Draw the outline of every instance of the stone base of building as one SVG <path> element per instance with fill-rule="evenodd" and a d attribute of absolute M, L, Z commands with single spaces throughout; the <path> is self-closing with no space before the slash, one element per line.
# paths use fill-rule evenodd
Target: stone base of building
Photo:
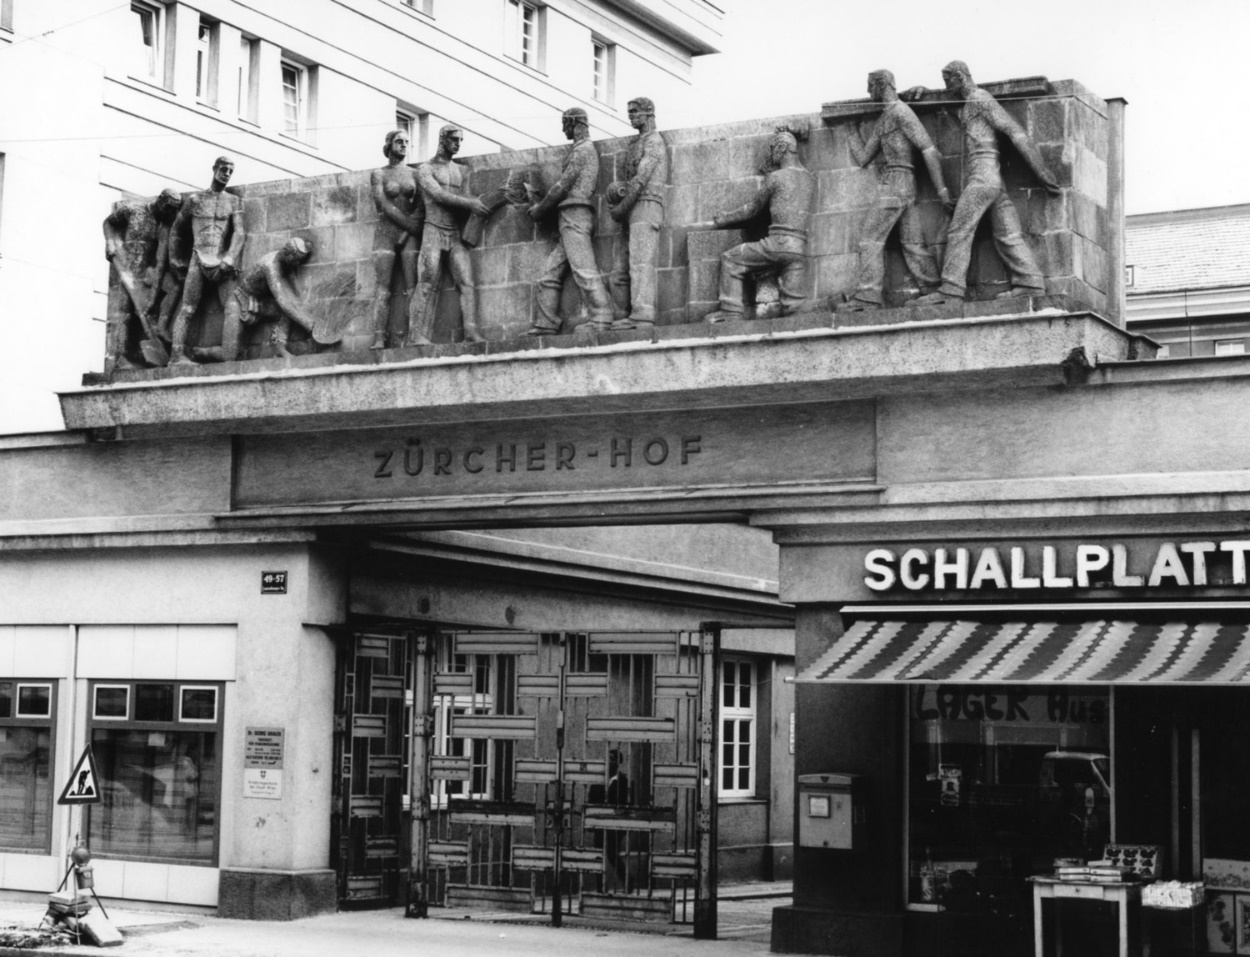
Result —
<path fill-rule="evenodd" d="M 856 912 L 827 910 L 808 907 L 787 906 L 774 908 L 770 950 L 775 953 L 831 954 L 840 957 L 890 957 L 903 954 L 904 923 L 898 912 Z"/>
<path fill-rule="evenodd" d="M 224 918 L 255 920 L 292 920 L 324 913 L 334 912 L 337 908 L 337 885 L 335 872 L 329 869 L 305 870 L 285 870 L 224 868 L 220 871 L 218 916 Z"/>

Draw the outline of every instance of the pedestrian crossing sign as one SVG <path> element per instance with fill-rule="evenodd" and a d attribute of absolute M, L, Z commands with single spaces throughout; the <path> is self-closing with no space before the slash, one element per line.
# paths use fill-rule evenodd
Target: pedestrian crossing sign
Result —
<path fill-rule="evenodd" d="M 102 799 L 100 791 L 99 777 L 90 745 L 87 745 L 76 764 L 58 801 L 62 805 L 89 804 L 100 803 Z"/>

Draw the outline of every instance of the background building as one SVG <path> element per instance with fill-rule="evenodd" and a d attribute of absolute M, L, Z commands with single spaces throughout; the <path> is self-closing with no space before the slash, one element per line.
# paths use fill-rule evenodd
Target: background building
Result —
<path fill-rule="evenodd" d="M 1130 328 L 1150 336 L 1160 344 L 1160 358 L 1245 354 L 1250 336 L 1250 204 L 1172 211 L 1129 216 L 1126 223 L 1127 313 Z"/>
<path fill-rule="evenodd" d="M 586 108 L 596 136 L 630 134 L 623 107 L 630 96 L 648 95 L 660 103 L 690 82 L 693 56 L 716 52 L 722 11 L 707 0 L 551 0 L 270 0 L 264 3 L 83 0 L 4 0 L 0 10 L 0 84 L 9 92 L 0 106 L 0 301 L 6 347 L 0 363 L 0 433 L 61 428 L 53 389 L 75 386 L 82 372 L 101 368 L 108 267 L 101 252 L 100 223 L 121 197 L 206 187 L 214 158 L 224 152 L 236 159 L 235 184 L 366 169 L 382 164 L 382 136 L 398 124 L 413 130 L 413 161 L 429 157 L 443 122 L 464 127 L 464 155 L 564 142 L 558 116 L 569 105 Z"/>

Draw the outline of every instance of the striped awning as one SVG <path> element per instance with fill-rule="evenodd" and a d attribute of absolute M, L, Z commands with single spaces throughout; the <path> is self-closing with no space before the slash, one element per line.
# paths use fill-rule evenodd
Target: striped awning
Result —
<path fill-rule="evenodd" d="M 1108 619 L 1054 622 L 930 620 L 857 620 L 821 657 L 794 680 L 801 682 L 892 682 L 1098 684 L 1129 683 L 1250 685 L 1250 643 L 1247 624 L 1204 621 L 1162 622 Z"/>

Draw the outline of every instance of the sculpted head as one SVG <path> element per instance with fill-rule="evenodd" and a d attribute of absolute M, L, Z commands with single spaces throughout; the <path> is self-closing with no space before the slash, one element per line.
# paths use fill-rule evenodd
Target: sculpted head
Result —
<path fill-rule="evenodd" d="M 455 125 L 448 124 L 441 127 L 439 131 L 439 151 L 448 156 L 454 156 L 459 152 L 463 138 L 463 130 Z"/>
<path fill-rule="evenodd" d="M 407 156 L 410 144 L 410 136 L 406 130 L 398 129 L 389 132 L 385 135 L 383 154 L 388 159 L 393 158 L 402 159 Z"/>
<path fill-rule="evenodd" d="M 281 264 L 292 267 L 302 264 L 310 258 L 313 252 L 312 242 L 303 238 L 296 237 L 287 241 L 280 250 L 277 258 Z"/>
<path fill-rule="evenodd" d="M 942 71 L 942 75 L 947 90 L 962 96 L 972 84 L 972 80 L 969 68 L 964 61 L 954 60 L 947 64 Z"/>
<path fill-rule="evenodd" d="M 791 154 L 797 154 L 797 139 L 789 130 L 781 129 L 776 132 L 769 138 L 767 150 L 769 167 L 775 169 L 780 168 L 786 164 L 787 157 Z"/>
<path fill-rule="evenodd" d="M 234 161 L 230 158 L 224 155 L 218 157 L 213 164 L 213 184 L 215 189 L 222 189 L 227 185 L 234 171 Z"/>
<path fill-rule="evenodd" d="M 868 74 L 867 90 L 871 98 L 877 101 L 882 101 L 887 90 L 892 91 L 896 90 L 895 77 L 890 70 L 882 69 L 873 71 Z"/>
<path fill-rule="evenodd" d="M 164 188 L 156 199 L 154 205 L 157 218 L 162 221 L 171 221 L 180 208 L 182 200 L 179 192 L 171 188 Z"/>
<path fill-rule="evenodd" d="M 588 134 L 589 128 L 588 114 L 583 108 L 574 107 L 564 111 L 562 115 L 562 126 L 565 136 L 570 140 L 575 139 L 579 128 Z"/>
<path fill-rule="evenodd" d="M 655 116 L 655 109 L 653 101 L 646 97 L 636 97 L 627 103 L 627 116 L 632 127 L 641 130 L 646 128 L 648 120 L 653 120 Z"/>

